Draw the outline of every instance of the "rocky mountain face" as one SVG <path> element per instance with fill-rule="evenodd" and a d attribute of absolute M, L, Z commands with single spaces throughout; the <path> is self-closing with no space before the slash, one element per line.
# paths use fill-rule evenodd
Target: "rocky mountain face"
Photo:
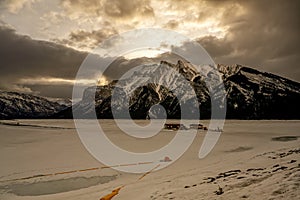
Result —
<path fill-rule="evenodd" d="M 209 93 L 208 87 L 205 82 L 208 78 L 212 81 L 219 79 L 213 72 L 214 67 L 210 66 L 204 67 L 199 74 L 190 63 L 179 61 L 176 65 L 162 60 L 160 64 L 150 66 L 142 66 L 141 70 L 134 72 L 129 78 L 118 81 L 113 81 L 107 85 L 87 88 L 84 92 L 82 101 L 74 105 L 74 112 L 80 113 L 81 118 L 91 118 L 94 108 L 98 118 L 113 118 L 111 108 L 120 112 L 125 109 L 122 99 L 110 103 L 113 92 L 122 97 L 126 92 L 131 94 L 128 105 L 130 116 L 137 119 L 145 119 L 149 117 L 159 118 L 166 114 L 168 118 L 181 118 L 181 109 L 178 98 L 184 102 L 188 102 L 199 107 L 201 119 L 210 118 L 211 114 L 211 99 Z M 240 65 L 229 66 L 223 65 L 217 65 L 217 70 L 220 72 L 226 92 L 227 104 L 227 113 L 226 118 L 231 119 L 300 119 L 300 108 L 299 104 L 300 96 L 300 84 L 288 79 Z M 179 73 L 186 79 L 197 95 L 197 102 L 194 102 L 188 92 L 188 87 L 180 89 L 184 92 L 176 96 L 172 91 L 174 88 L 178 88 L 179 77 L 168 71 L 162 71 L 162 66 L 167 66 Z M 146 77 L 150 74 L 160 74 L 156 79 L 159 84 L 140 84 L 141 77 Z M 54 118 L 72 118 L 72 108 L 68 107 L 52 116 Z M 161 112 L 162 107 L 152 107 L 159 104 L 164 107 L 165 112 Z M 217 80 L 216 83 L 212 84 L 215 88 L 220 87 Z M 134 85 L 142 85 L 133 90 Z M 216 101 L 225 101 L 222 99 L 213 99 Z M 195 112 L 192 108 L 188 112 Z M 118 115 L 121 119 L 122 115 Z M 125 118 L 129 116 L 123 116 Z"/>
<path fill-rule="evenodd" d="M 67 106 L 54 102 L 50 101 L 45 98 L 40 97 L 28 94 L 25 94 L 16 92 L 12 92 L 0 91 L 0 119 L 14 119 L 41 118 L 45 118 L 67 108 Z"/>
<path fill-rule="evenodd" d="M 300 119 L 300 107 L 299 103 L 300 97 L 300 84 L 284 78 L 268 73 L 262 72 L 246 67 L 240 67 L 240 69 L 230 76 L 229 76 L 224 79 L 224 83 L 227 90 L 227 100 L 228 104 L 227 109 L 227 117 L 241 119 L 239 118 L 254 119 Z"/>

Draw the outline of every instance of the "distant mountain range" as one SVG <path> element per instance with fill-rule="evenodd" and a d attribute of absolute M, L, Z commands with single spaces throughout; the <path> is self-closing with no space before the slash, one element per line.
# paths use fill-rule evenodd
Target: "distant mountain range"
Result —
<path fill-rule="evenodd" d="M 221 74 L 226 91 L 227 103 L 227 113 L 226 118 L 231 119 L 300 119 L 300 83 L 295 82 L 273 74 L 259 71 L 251 68 L 240 65 L 229 66 L 223 65 L 217 65 L 216 67 Z M 119 81 L 119 85 L 116 89 L 116 80 L 106 85 L 87 88 L 84 92 L 82 100 L 78 103 L 74 105 L 74 112 L 80 113 L 83 118 L 91 118 L 94 107 L 98 118 L 112 118 L 111 105 L 112 92 L 125 89 L 132 80 L 139 80 L 137 77 L 151 73 L 159 73 L 170 85 L 176 84 L 176 80 L 167 72 L 159 72 L 162 65 L 170 67 L 183 75 L 193 88 L 196 94 L 199 104 L 201 118 L 206 119 L 210 118 L 211 110 L 211 102 L 208 89 L 204 81 L 205 77 L 211 75 L 213 67 L 205 69 L 200 75 L 189 62 L 179 61 L 176 65 L 165 61 L 161 61 L 160 63 L 150 68 L 145 65 L 142 69 L 132 74 L 130 78 Z M 0 92 L 0 118 L 45 118 L 50 116 L 52 118 L 72 118 L 72 107 L 62 105 L 36 96 L 14 93 Z M 168 118 L 177 119 L 181 117 L 181 112 L 179 102 L 175 95 L 166 88 L 156 84 L 150 84 L 140 87 L 134 91 L 129 102 L 129 112 L 132 118 L 139 119 L 145 119 L 149 117 L 160 117 L 154 112 L 148 110 L 154 105 L 159 104 L 164 106 Z M 189 101 L 189 96 L 185 96 L 185 101 Z M 114 106 L 118 106 L 122 105 L 117 102 Z M 116 109 L 122 110 L 123 108 Z"/>
<path fill-rule="evenodd" d="M 23 93 L 14 92 L 0 91 L 0 119 L 22 119 L 41 118 L 45 118 L 51 116 L 56 113 L 67 108 L 67 106 L 57 102 L 51 101 L 45 98 Z"/>

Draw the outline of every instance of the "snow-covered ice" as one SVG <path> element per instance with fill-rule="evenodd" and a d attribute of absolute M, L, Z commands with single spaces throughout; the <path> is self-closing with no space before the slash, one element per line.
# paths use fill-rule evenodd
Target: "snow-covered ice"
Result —
<path fill-rule="evenodd" d="M 109 193 L 115 188 L 126 185 L 113 200 L 183 199 L 187 200 L 204 199 L 300 199 L 300 146 L 299 139 L 300 121 L 250 121 L 228 120 L 225 125 L 224 131 L 212 152 L 202 160 L 198 159 L 198 152 L 205 134 L 202 130 L 198 133 L 194 143 L 180 159 L 165 169 L 150 173 L 140 181 L 135 181 L 142 175 L 122 173 L 109 168 L 94 170 L 82 170 L 103 166 L 86 151 L 77 134 L 72 120 L 20 120 L 16 121 L 1 121 L 0 128 L 0 200 L 52 200 L 57 199 L 70 200 L 97 200 Z M 142 139 L 133 138 L 121 132 L 112 120 L 99 120 L 108 138 L 120 147 L 130 151 L 139 152 L 146 152 L 155 150 L 167 144 L 174 136 L 175 132 L 164 130 L 152 138 Z M 219 185 L 224 193 L 217 196 Z M 149 123 L 145 120 L 140 120 L 136 123 L 144 124 Z M 203 125 L 208 125 L 209 121 L 202 121 Z"/>

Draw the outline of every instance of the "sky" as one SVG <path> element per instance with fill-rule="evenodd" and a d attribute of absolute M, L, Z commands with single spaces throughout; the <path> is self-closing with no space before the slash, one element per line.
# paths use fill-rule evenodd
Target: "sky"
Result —
<path fill-rule="evenodd" d="M 272 73 L 300 82 L 300 11 L 300 1 L 294 0 L 239 0 L 205 0 L 83 0 L 0 0 L 0 89 L 4 90 L 24 92 L 50 97 L 67 98 L 71 96 L 75 76 L 82 62 L 93 49 L 109 38 L 137 28 L 160 28 L 173 30 L 197 42 L 203 46 L 216 63 L 232 65 L 233 64 L 241 64 Z M 126 66 L 127 60 L 124 58 L 117 61 L 118 67 Z M 164 55 L 157 58 L 163 59 Z"/>

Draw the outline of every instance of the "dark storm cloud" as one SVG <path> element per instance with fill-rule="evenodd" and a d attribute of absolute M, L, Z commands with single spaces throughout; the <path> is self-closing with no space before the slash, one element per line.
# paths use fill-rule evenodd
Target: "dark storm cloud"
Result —
<path fill-rule="evenodd" d="M 41 41 L 33 40 L 29 37 L 19 35 L 11 28 L 2 24 L 0 27 L 0 55 L 1 59 L 0 76 L 0 88 L 10 90 L 18 90 L 26 92 L 30 92 L 30 87 L 19 84 L 19 80 L 23 78 L 30 78 L 51 77 L 67 79 L 74 79 L 77 71 L 82 62 L 86 58 L 87 53 L 75 51 L 75 50 L 53 43 Z M 63 91 L 57 96 L 63 95 L 64 91 Z M 40 91 L 34 91 L 39 92 L 43 89 L 41 86 Z"/>
<path fill-rule="evenodd" d="M 79 68 L 88 54 L 84 52 L 80 52 L 54 43 L 34 40 L 27 36 L 17 34 L 14 29 L 2 23 L 0 27 L 0 54 L 1 58 L 0 71 L 0 89 L 12 91 L 27 92 L 50 97 L 55 97 L 70 98 L 72 93 L 72 82 L 67 82 L 74 79 Z M 116 79 L 132 68 L 142 64 L 153 63 L 157 63 L 163 60 L 167 60 L 175 62 L 178 60 L 178 57 L 166 53 L 154 58 L 143 58 L 128 60 L 122 57 L 115 60 L 105 72 L 104 75 L 111 80 Z M 88 65 L 92 65 L 88 69 L 92 71 L 86 71 L 86 74 L 93 74 L 95 68 L 99 69 L 98 67 L 99 63 L 105 65 L 110 58 L 101 58 L 90 53 L 90 60 Z M 61 80 L 63 82 L 47 82 L 47 80 L 53 78 Z"/>
<path fill-rule="evenodd" d="M 213 36 L 207 36 L 200 38 L 196 41 L 198 42 L 209 52 L 210 52 L 214 59 L 220 59 L 223 57 L 225 57 L 232 53 L 234 50 L 231 43 L 226 39 L 228 38 L 218 39 L 217 37 Z"/>
<path fill-rule="evenodd" d="M 199 43 L 203 45 L 214 59 L 216 63 L 222 63 L 229 64 L 238 63 L 256 67 L 260 69 L 282 75 L 295 80 L 300 81 L 300 70 L 299 66 L 300 60 L 300 10 L 300 1 L 269 1 L 264 0 L 260 1 L 208 1 L 215 6 L 222 6 L 230 4 L 237 3 L 245 10 L 243 14 L 237 15 L 235 10 L 228 10 L 223 13 L 221 25 L 229 27 L 227 35 L 222 40 L 215 37 L 206 37 L 198 39 Z"/>
<path fill-rule="evenodd" d="M 29 87 L 33 92 L 31 93 L 41 96 L 46 97 L 59 98 L 68 99 L 72 98 L 73 85 L 42 85 L 36 84 L 34 85 L 24 85 L 24 87 Z"/>

